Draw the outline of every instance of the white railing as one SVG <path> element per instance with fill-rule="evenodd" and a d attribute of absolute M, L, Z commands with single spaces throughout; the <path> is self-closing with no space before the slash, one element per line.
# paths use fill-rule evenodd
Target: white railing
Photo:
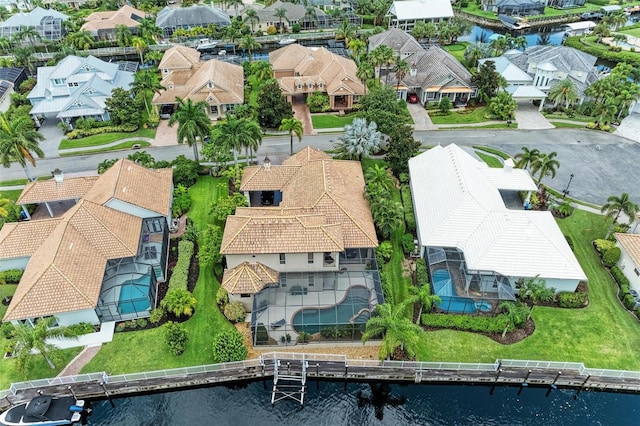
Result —
<path fill-rule="evenodd" d="M 93 373 L 70 376 L 66 376 L 28 381 L 16 383 L 12 383 L 9 390 L 10 394 L 14 395 L 20 390 L 44 387 L 68 384 L 84 383 L 98 381 L 106 381 L 108 375 L 104 372 L 97 373 Z M 0 391 L 1 392 L 7 392 L 5 391 Z"/>
<path fill-rule="evenodd" d="M 517 360 L 503 359 L 498 361 L 501 367 L 509 367 L 529 369 L 536 368 L 541 369 L 564 370 L 575 370 L 582 373 L 585 368 L 584 363 L 566 362 L 540 361 L 532 360 Z"/>

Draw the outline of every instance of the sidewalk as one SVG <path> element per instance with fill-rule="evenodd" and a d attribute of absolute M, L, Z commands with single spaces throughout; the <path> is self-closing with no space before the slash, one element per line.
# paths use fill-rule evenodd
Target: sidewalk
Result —
<path fill-rule="evenodd" d="M 71 361 L 67 365 L 58 375 L 57 377 L 70 376 L 78 375 L 84 366 L 90 362 L 93 358 L 99 351 L 101 349 L 101 345 L 97 346 L 87 346 Z"/>

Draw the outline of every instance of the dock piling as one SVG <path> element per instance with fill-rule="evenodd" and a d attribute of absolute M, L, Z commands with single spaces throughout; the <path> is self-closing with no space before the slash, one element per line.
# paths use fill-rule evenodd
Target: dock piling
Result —
<path fill-rule="evenodd" d="M 71 386 L 67 386 L 67 388 L 70 392 L 74 398 L 75 399 L 77 400 L 78 399 L 74 391 Z"/>
<path fill-rule="evenodd" d="M 532 372 L 533 371 L 529 369 L 522 383 L 521 382 L 521 386 L 518 391 L 517 395 L 520 396 L 521 393 L 523 388 L 528 386 L 529 385 L 527 381 L 529 377 Z"/>
<path fill-rule="evenodd" d="M 108 391 L 104 382 L 99 382 L 99 386 L 101 386 L 103 390 L 105 395 L 109 402 L 113 409 L 114 407 L 115 409 L 115 405 Z"/>
<path fill-rule="evenodd" d="M 496 385 L 498 381 L 503 370 L 504 369 L 500 368 L 497 370 L 497 374 L 494 381 L 490 391 L 490 395 L 493 395 Z"/>
<path fill-rule="evenodd" d="M 574 400 L 576 400 L 581 392 L 584 388 L 585 387 L 588 380 L 590 379 L 591 375 L 589 374 L 588 373 L 585 379 L 582 383 L 579 388 L 574 395 Z"/>

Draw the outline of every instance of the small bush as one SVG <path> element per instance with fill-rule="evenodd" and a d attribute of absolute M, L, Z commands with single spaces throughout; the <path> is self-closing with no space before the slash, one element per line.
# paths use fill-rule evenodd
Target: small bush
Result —
<path fill-rule="evenodd" d="M 246 316 L 246 310 L 244 306 L 241 302 L 233 302 L 228 304 L 224 308 L 224 314 L 227 319 L 232 322 L 236 323 L 244 320 Z"/>
<path fill-rule="evenodd" d="M 169 351 L 174 355 L 178 356 L 184 353 L 185 348 L 188 340 L 188 336 L 187 332 L 180 324 L 169 321 L 166 325 L 164 333 L 165 342 L 169 348 Z"/>
<path fill-rule="evenodd" d="M 633 309 L 635 305 L 635 301 L 634 297 L 630 294 L 626 293 L 628 294 L 625 294 L 622 300 L 623 304 L 624 305 L 626 309 L 630 310 L 634 310 Z"/>
<path fill-rule="evenodd" d="M 161 308 L 157 308 L 152 310 L 151 309 L 149 320 L 152 324 L 158 324 L 162 319 L 164 315 L 164 310 Z"/>
<path fill-rule="evenodd" d="M 610 270 L 611 273 L 616 281 L 620 287 L 624 286 L 629 287 L 630 283 L 628 279 L 624 274 L 620 268 L 616 266 L 612 266 Z"/>
<path fill-rule="evenodd" d="M 583 292 L 560 292 L 557 296 L 558 305 L 563 308 L 580 308 L 584 306 L 588 300 L 587 293 Z"/>
<path fill-rule="evenodd" d="M 121 322 L 117 324 L 115 330 L 117 332 L 121 332 L 125 331 L 126 327 L 126 323 L 125 322 Z"/>
<path fill-rule="evenodd" d="M 419 287 L 425 284 L 429 283 L 429 280 L 426 262 L 425 258 L 421 258 L 416 261 L 416 282 Z"/>
<path fill-rule="evenodd" d="M 135 320 L 128 320 L 130 321 L 126 321 L 126 328 L 131 329 L 135 329 L 137 328 L 137 324 Z"/>
<path fill-rule="evenodd" d="M 134 132 L 138 129 L 138 125 L 121 125 L 119 126 L 107 126 L 94 128 L 82 129 L 76 129 L 66 134 L 67 139 L 73 140 L 99 134 L 108 133 L 124 132 L 129 133 Z"/>
<path fill-rule="evenodd" d="M 145 328 L 148 324 L 148 320 L 144 318 L 140 318 L 136 319 L 137 328 Z"/>
<path fill-rule="evenodd" d="M 0 327 L 0 331 L 4 337 L 6 339 L 10 339 L 14 337 L 16 332 L 15 327 L 12 323 L 8 322 L 4 322 Z"/>
<path fill-rule="evenodd" d="M 376 254 L 384 263 L 388 262 L 391 257 L 393 253 L 393 247 L 390 241 L 383 241 L 383 242 L 379 244 L 378 248 L 376 248 Z"/>
<path fill-rule="evenodd" d="M 185 316 L 189 317 L 193 314 L 197 301 L 195 297 L 186 288 L 169 288 L 169 289 L 160 304 L 160 306 L 178 317 L 185 315 Z"/>
<path fill-rule="evenodd" d="M 603 253 L 611 248 L 615 247 L 615 242 L 603 239 L 597 239 L 593 242 L 597 251 L 602 254 Z"/>
<path fill-rule="evenodd" d="M 247 347 L 244 344 L 243 336 L 236 330 L 222 332 L 216 335 L 213 340 L 213 361 L 217 363 L 241 361 L 245 359 L 248 353 Z"/>
<path fill-rule="evenodd" d="M 502 314 L 495 317 L 474 316 L 464 315 L 440 314 L 423 314 L 421 320 L 424 326 L 443 328 L 451 328 L 464 331 L 471 331 L 491 333 L 502 333 L 506 327 L 508 331 L 513 330 L 513 326 L 510 322 L 507 316 Z"/>
<path fill-rule="evenodd" d="M 298 333 L 297 343 L 307 343 L 310 341 L 311 335 L 308 333 L 304 331 L 302 331 Z"/>
<path fill-rule="evenodd" d="M 18 284 L 22 276 L 24 271 L 23 270 L 15 269 L 11 269 L 13 270 L 8 270 L 1 272 L 0 273 L 0 277 L 4 278 L 6 284 Z"/>
<path fill-rule="evenodd" d="M 393 292 L 392 293 L 391 283 L 387 277 L 386 270 L 383 269 L 379 271 L 381 283 L 382 288 L 385 302 L 392 304 L 394 303 Z"/>
<path fill-rule="evenodd" d="M 613 266 L 618 262 L 620 258 L 621 252 L 620 248 L 616 247 L 612 247 L 604 252 L 602 259 L 604 264 L 605 265 L 609 267 Z"/>
<path fill-rule="evenodd" d="M 415 246 L 414 243 L 414 238 L 412 234 L 403 234 L 401 242 L 402 244 L 404 254 L 407 255 L 412 252 Z"/>
<path fill-rule="evenodd" d="M 574 245 L 573 241 L 571 237 L 567 235 L 564 235 L 565 239 L 571 250 L 574 251 Z"/>
<path fill-rule="evenodd" d="M 176 265 L 173 269 L 169 284 L 169 288 L 180 288 L 185 290 L 187 289 L 188 275 L 190 265 L 194 250 L 194 243 L 186 240 L 181 240 L 178 244 L 178 258 Z"/>
<path fill-rule="evenodd" d="M 223 307 L 229 303 L 229 298 L 227 290 L 222 287 L 220 287 L 217 292 L 216 295 L 216 302 L 218 306 L 223 306 Z"/>
<path fill-rule="evenodd" d="M 67 331 L 73 335 L 74 336 L 78 336 L 95 332 L 95 329 L 93 325 L 85 322 L 81 322 L 81 323 L 71 325 L 67 327 Z"/>

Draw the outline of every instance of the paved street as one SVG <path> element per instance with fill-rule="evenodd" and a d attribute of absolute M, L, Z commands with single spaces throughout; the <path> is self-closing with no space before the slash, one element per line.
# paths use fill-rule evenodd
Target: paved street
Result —
<path fill-rule="evenodd" d="M 599 204 L 604 203 L 609 195 L 628 192 L 633 200 L 640 200 L 640 178 L 634 173 L 640 163 L 640 144 L 615 135 L 579 129 L 519 130 L 471 130 L 461 130 L 419 131 L 414 134 L 426 146 L 455 143 L 462 145 L 486 145 L 499 148 L 513 155 L 520 151 L 521 147 L 537 148 L 544 152 L 556 151 L 561 166 L 555 179 L 544 178 L 543 182 L 558 190 L 565 189 L 572 172 L 574 176 L 569 190 L 572 197 Z M 33 172 L 36 176 L 47 175 L 56 168 L 69 172 L 74 172 L 95 169 L 98 163 L 106 159 L 127 156 L 131 151 L 116 152 L 61 158 L 48 158 L 38 161 L 37 166 Z M 257 153 L 260 160 L 265 156 L 288 155 L 289 149 L 288 135 L 283 137 L 266 137 Z M 148 152 L 159 160 L 170 160 L 181 154 L 191 158 L 193 152 L 187 145 L 146 148 Z M 294 143 L 294 149 L 299 150 L 308 145 L 323 149 L 330 149 L 339 134 L 320 134 L 304 137 L 302 143 Z M 14 164 L 8 169 L 0 168 L 0 180 L 24 178 L 23 170 Z"/>

